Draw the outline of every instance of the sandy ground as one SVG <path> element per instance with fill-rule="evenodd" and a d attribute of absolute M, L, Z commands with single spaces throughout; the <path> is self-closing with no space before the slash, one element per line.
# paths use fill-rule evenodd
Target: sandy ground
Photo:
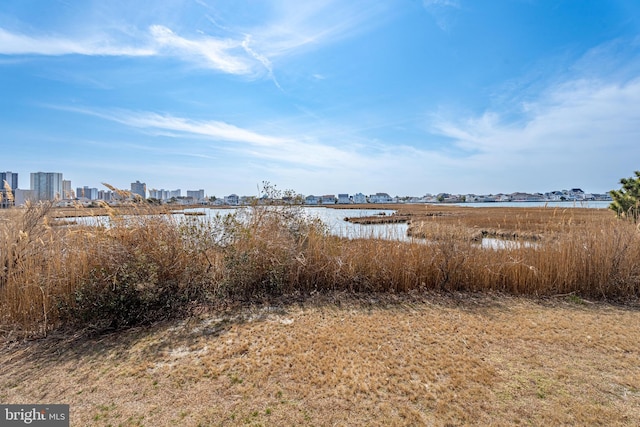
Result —
<path fill-rule="evenodd" d="M 502 296 L 426 295 L 407 297 L 348 297 L 341 295 L 285 304 L 204 313 L 185 321 L 176 321 L 95 337 L 80 337 L 57 334 L 38 341 L 3 343 L 0 352 L 0 401 L 4 403 L 69 403 L 72 426 L 107 425 L 188 426 L 207 425 L 310 425 L 333 426 L 372 425 L 578 425 L 637 426 L 640 419 L 640 312 L 638 308 L 589 303 L 570 296 L 539 301 Z"/>

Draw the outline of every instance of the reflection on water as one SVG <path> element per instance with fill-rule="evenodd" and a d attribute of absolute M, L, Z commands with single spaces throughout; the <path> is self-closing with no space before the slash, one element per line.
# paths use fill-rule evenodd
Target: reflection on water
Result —
<path fill-rule="evenodd" d="M 316 207 L 304 207 L 305 215 L 311 218 L 318 218 L 326 225 L 332 235 L 353 239 L 356 238 L 376 238 L 394 240 L 410 240 L 407 236 L 407 223 L 383 224 L 358 224 L 345 221 L 346 217 L 354 218 L 384 215 L 388 216 L 393 214 L 397 211 L 392 210 L 378 209 L 339 209 Z"/>
<path fill-rule="evenodd" d="M 492 249 L 496 250 L 505 249 L 533 248 L 538 246 L 538 244 L 533 242 L 525 241 L 520 241 L 508 240 L 495 238 L 483 237 L 481 243 L 481 247 L 485 249 Z"/>

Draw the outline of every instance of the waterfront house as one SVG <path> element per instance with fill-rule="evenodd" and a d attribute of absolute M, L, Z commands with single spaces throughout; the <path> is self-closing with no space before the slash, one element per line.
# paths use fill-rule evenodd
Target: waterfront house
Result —
<path fill-rule="evenodd" d="M 338 198 L 337 203 L 340 204 L 350 204 L 351 202 L 351 201 L 348 194 L 338 194 Z"/>
<path fill-rule="evenodd" d="M 326 205 L 330 205 L 338 203 L 337 202 L 337 198 L 335 197 L 336 196 L 331 194 L 329 195 L 323 195 L 321 198 L 321 204 Z"/>
<path fill-rule="evenodd" d="M 232 194 L 228 196 L 223 197 L 226 205 L 235 206 L 239 205 L 239 196 L 235 194 Z"/>
<path fill-rule="evenodd" d="M 315 205 L 319 204 L 320 200 L 319 196 L 309 195 L 305 197 L 305 204 L 308 205 Z"/>
<path fill-rule="evenodd" d="M 367 199 L 366 196 L 362 193 L 357 193 L 353 195 L 353 203 L 358 204 L 363 204 L 367 203 Z"/>
<path fill-rule="evenodd" d="M 392 197 L 390 196 L 386 193 L 377 193 L 374 195 L 370 195 L 369 198 L 369 202 L 372 203 L 392 203 L 393 201 Z"/>

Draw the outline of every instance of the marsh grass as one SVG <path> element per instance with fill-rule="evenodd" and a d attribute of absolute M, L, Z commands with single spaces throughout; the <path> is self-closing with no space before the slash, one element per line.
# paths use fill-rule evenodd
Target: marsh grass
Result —
<path fill-rule="evenodd" d="M 198 305 L 242 301 L 254 302 L 284 295 L 304 295 L 331 291 L 397 293 L 421 290 L 452 292 L 500 292 L 519 295 L 543 296 L 565 294 L 594 299 L 637 299 L 640 293 L 640 235 L 634 225 L 590 209 L 488 209 L 416 207 L 404 213 L 422 238 L 407 241 L 365 238 L 346 239 L 330 235 L 322 223 L 304 216 L 298 206 L 253 206 L 231 214 L 209 217 L 177 215 L 160 207 L 137 203 L 116 210 L 105 205 L 96 211 L 108 218 L 94 226 L 52 226 L 54 214 L 50 205 L 31 205 L 24 209 L 7 209 L 1 214 L 0 245 L 0 325 L 5 334 L 43 335 L 59 325 L 101 331 L 145 324 L 185 314 Z M 537 240 L 536 246 L 512 245 L 499 250 L 485 249 L 477 243 L 477 235 L 493 235 L 518 241 Z M 77 207 L 75 216 L 92 215 L 92 209 Z"/>

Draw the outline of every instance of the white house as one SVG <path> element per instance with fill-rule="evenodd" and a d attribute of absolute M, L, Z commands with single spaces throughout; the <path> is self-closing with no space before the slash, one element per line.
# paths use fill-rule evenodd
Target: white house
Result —
<path fill-rule="evenodd" d="M 230 194 L 232 195 L 226 196 L 224 198 L 225 204 L 228 205 L 235 206 L 239 205 L 239 196 L 235 194 Z"/>
<path fill-rule="evenodd" d="M 374 195 L 370 195 L 369 198 L 370 203 L 392 203 L 393 199 L 386 193 L 377 193 Z"/>
<path fill-rule="evenodd" d="M 361 193 L 357 193 L 353 195 L 353 203 L 358 204 L 363 204 L 367 203 L 367 199 L 365 195 Z"/>
<path fill-rule="evenodd" d="M 350 204 L 351 202 L 351 201 L 348 194 L 338 194 L 338 199 L 337 203 L 340 204 Z"/>
<path fill-rule="evenodd" d="M 319 204 L 320 200 L 321 199 L 317 196 L 311 195 L 305 197 L 305 204 L 310 205 L 315 205 Z"/>
<path fill-rule="evenodd" d="M 336 204 L 337 200 L 335 196 L 336 195 L 323 195 L 321 198 L 321 203 L 325 205 Z"/>

